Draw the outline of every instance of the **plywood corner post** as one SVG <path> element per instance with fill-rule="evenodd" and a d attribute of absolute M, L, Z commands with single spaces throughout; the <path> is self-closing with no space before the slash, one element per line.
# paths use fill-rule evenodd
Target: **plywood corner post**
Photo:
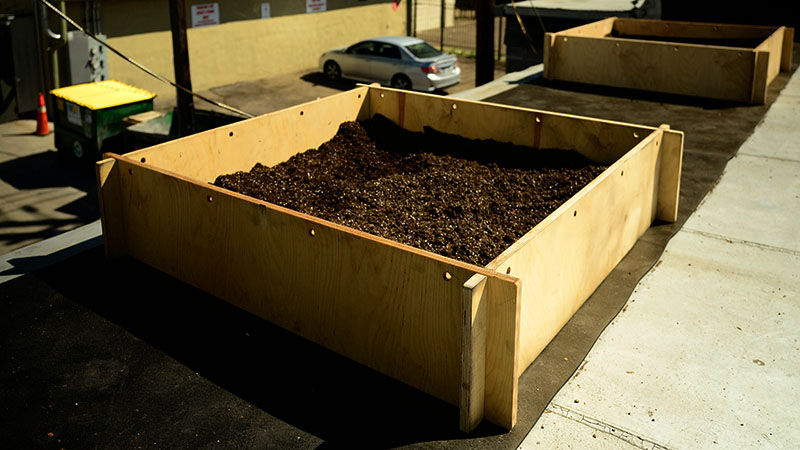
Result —
<path fill-rule="evenodd" d="M 361 94 L 356 98 L 364 97 L 362 102 L 361 107 L 357 115 L 357 120 L 361 121 L 365 121 L 371 119 L 374 115 L 374 110 L 372 100 L 370 93 L 371 88 L 368 86 L 363 86 Z"/>
<path fill-rule="evenodd" d="M 784 27 L 783 44 L 782 48 L 781 61 L 781 71 L 787 72 L 791 71 L 792 61 L 792 53 L 794 34 L 794 28 L 790 27 Z"/>
<path fill-rule="evenodd" d="M 484 411 L 486 336 L 486 316 L 488 303 L 486 286 L 487 282 L 487 276 L 476 274 L 463 284 L 461 305 L 462 323 L 461 376 L 459 408 L 460 414 L 460 430 L 468 434 L 483 420 Z"/>
<path fill-rule="evenodd" d="M 551 79 L 552 63 L 551 59 L 552 55 L 551 49 L 555 42 L 556 34 L 547 32 L 544 34 L 543 51 L 543 60 L 544 66 L 543 75 L 545 79 Z"/>
<path fill-rule="evenodd" d="M 755 58 L 753 71 L 751 99 L 750 103 L 757 104 L 764 104 L 766 100 L 766 95 L 768 83 L 768 73 L 770 52 L 766 51 L 755 51 Z"/>
<path fill-rule="evenodd" d="M 684 132 L 671 130 L 668 124 L 659 126 L 660 137 L 659 160 L 656 212 L 656 218 L 668 222 L 676 222 L 678 218 L 678 206 L 680 190 L 680 182 L 682 166 L 682 158 L 684 139 Z"/>
<path fill-rule="evenodd" d="M 517 418 L 518 386 L 518 373 L 520 354 L 520 326 L 521 282 L 517 279 L 513 282 L 491 277 L 487 281 L 486 290 L 488 294 L 487 317 L 484 410 L 484 416 L 488 421 L 510 430 L 515 426 Z"/>
<path fill-rule="evenodd" d="M 521 292 L 519 280 L 476 274 L 464 283 L 462 290 L 462 329 L 461 380 L 459 404 L 460 416 L 460 429 L 468 434 L 484 419 L 507 429 L 512 429 L 516 423 L 517 413 L 519 349 L 520 301 Z"/>
<path fill-rule="evenodd" d="M 117 258 L 127 253 L 121 196 L 120 171 L 120 166 L 115 158 L 108 154 L 104 154 L 105 159 L 97 162 L 95 166 L 97 181 L 99 205 L 106 258 L 111 259 Z"/>

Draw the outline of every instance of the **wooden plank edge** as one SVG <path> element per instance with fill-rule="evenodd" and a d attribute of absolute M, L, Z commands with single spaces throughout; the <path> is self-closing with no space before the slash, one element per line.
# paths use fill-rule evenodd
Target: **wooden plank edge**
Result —
<path fill-rule="evenodd" d="M 795 30 L 791 27 L 783 27 L 785 28 L 783 37 L 783 41 L 781 57 L 781 71 L 786 72 L 790 72 L 792 65 L 792 55 L 794 34 Z"/>
<path fill-rule="evenodd" d="M 210 183 L 201 182 L 162 168 L 149 165 L 128 157 L 131 154 L 120 155 L 109 153 L 104 155 L 134 166 L 138 170 L 145 170 L 154 171 L 209 190 L 216 195 L 223 195 L 231 197 L 299 218 L 319 227 L 332 229 L 343 232 L 429 258 L 441 263 L 464 269 L 493 278 L 497 278 L 505 281 L 514 282 L 517 278 L 490 270 L 483 267 L 461 261 L 394 241 L 389 239 L 374 235 L 310 215 L 289 209 L 278 205 L 263 201 L 232 191 L 218 187 Z"/>
<path fill-rule="evenodd" d="M 766 100 L 766 96 L 768 84 L 768 70 L 770 53 L 766 51 L 755 51 L 755 60 L 753 66 L 752 84 L 751 89 L 750 103 L 757 104 L 764 104 Z"/>
<path fill-rule="evenodd" d="M 106 259 L 115 259 L 127 253 L 125 231 L 122 208 L 120 179 L 119 172 L 119 165 L 114 158 L 107 155 L 95 164 L 95 168 L 101 224 L 103 235 L 105 255 Z"/>
<path fill-rule="evenodd" d="M 522 285 L 520 279 L 510 283 L 493 277 L 488 279 L 486 290 L 488 291 L 485 385 L 484 416 L 486 420 L 509 430 L 516 425 L 518 410 L 518 378 L 520 359 L 520 322 Z"/>
<path fill-rule="evenodd" d="M 616 172 L 617 168 L 622 165 L 636 154 L 649 145 L 654 139 L 659 139 L 664 131 L 658 128 L 652 128 L 652 131 L 637 144 L 622 156 L 588 184 L 564 203 L 552 213 L 521 237 L 487 265 L 486 268 L 490 269 L 499 273 L 503 273 L 499 268 L 505 264 L 508 259 L 540 234 L 561 215 L 570 213 L 575 203 L 588 192 Z"/>
<path fill-rule="evenodd" d="M 703 49 L 733 53 L 746 52 L 752 52 L 753 48 L 726 46 L 720 45 L 700 44 L 662 41 L 643 39 L 622 38 L 618 37 L 604 37 L 600 38 L 581 36 L 576 36 L 572 39 L 581 39 L 587 41 L 600 39 L 606 41 L 614 42 L 620 45 L 633 46 L 642 46 L 647 45 L 677 48 L 677 52 L 686 49 Z"/>
<path fill-rule="evenodd" d="M 552 48 L 554 41 L 555 37 L 554 33 L 547 32 L 544 34 L 543 49 L 543 77 L 548 80 L 551 79 L 552 65 L 553 61 L 551 60 L 552 56 Z"/>
<path fill-rule="evenodd" d="M 152 152 L 156 152 L 164 147 L 183 141 L 187 142 L 202 135 L 212 135 L 222 128 L 229 129 L 235 131 L 243 124 L 279 115 L 290 114 L 321 102 L 328 102 L 335 98 L 361 95 L 366 98 L 370 87 L 362 85 L 347 91 L 342 92 L 282 109 L 222 126 L 158 144 L 131 152 L 124 154 L 130 159 L 134 158 L 138 159 L 143 156 L 147 156 Z"/>
<path fill-rule="evenodd" d="M 461 307 L 462 323 L 461 378 L 459 407 L 460 417 L 460 430 L 466 433 L 471 433 L 483 419 L 484 411 L 486 339 L 487 327 L 486 319 L 487 309 L 486 289 L 487 279 L 485 275 L 475 274 L 462 286 L 462 302 Z"/>
<path fill-rule="evenodd" d="M 489 102 L 474 100 L 448 97 L 439 95 L 405 91 L 382 87 L 375 87 L 370 86 L 371 90 L 378 94 L 382 91 L 401 92 L 407 95 L 426 97 L 439 102 L 451 103 L 456 105 L 467 104 L 479 105 L 488 109 L 497 109 L 518 111 L 533 114 L 530 118 L 534 119 L 535 114 L 539 114 L 543 117 L 560 117 L 581 120 L 600 124 L 604 124 L 627 127 L 634 131 L 645 131 L 650 132 L 659 128 L 655 127 L 625 122 L 578 115 L 531 108 L 508 105 L 503 105 Z"/>
<path fill-rule="evenodd" d="M 614 29 L 614 24 L 618 19 L 618 17 L 607 17 L 607 18 L 586 24 L 553 33 L 554 35 L 565 36 L 576 36 L 601 38 L 609 34 Z M 597 33 L 594 31 L 599 29 L 604 31 Z"/>
<path fill-rule="evenodd" d="M 686 26 L 700 28 L 707 28 L 713 31 L 720 30 L 760 30 L 766 33 L 765 37 L 778 28 L 775 26 L 755 25 L 735 24 L 712 22 L 701 22 L 675 21 L 655 19 L 623 18 L 618 18 L 614 25 L 618 23 L 623 26 L 627 23 L 631 23 L 658 26 Z M 667 37 L 662 35 L 667 33 L 662 33 L 658 34 L 654 34 L 654 36 Z"/>
<path fill-rule="evenodd" d="M 673 223 L 677 221 L 680 192 L 680 182 L 682 171 L 682 160 L 684 141 L 684 135 L 683 131 L 670 130 L 669 125 L 660 125 L 663 132 L 660 144 L 658 166 L 658 172 L 656 218 L 668 222 Z"/>

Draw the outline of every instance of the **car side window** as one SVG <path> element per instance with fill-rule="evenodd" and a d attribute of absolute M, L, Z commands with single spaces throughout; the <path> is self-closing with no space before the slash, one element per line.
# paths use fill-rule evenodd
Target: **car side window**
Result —
<path fill-rule="evenodd" d="M 359 55 L 375 55 L 375 42 L 365 41 L 367 42 L 362 42 L 354 45 L 350 47 L 347 51 L 347 53 Z"/>
<path fill-rule="evenodd" d="M 380 44 L 378 52 L 378 56 L 395 59 L 401 59 L 401 54 L 399 48 L 391 44 Z"/>

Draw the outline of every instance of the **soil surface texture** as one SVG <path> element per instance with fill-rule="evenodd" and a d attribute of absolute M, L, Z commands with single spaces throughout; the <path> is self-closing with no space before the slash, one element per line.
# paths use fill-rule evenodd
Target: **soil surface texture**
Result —
<path fill-rule="evenodd" d="M 406 131 L 384 117 L 378 116 L 368 121 L 343 123 L 334 137 L 316 149 L 311 149 L 273 167 L 256 164 L 251 171 L 219 176 L 214 185 L 379 236 L 462 261 L 483 266 L 487 264 L 602 172 L 607 166 L 597 165 L 573 150 L 537 149 L 492 141 L 473 140 L 428 129 L 418 133 Z"/>

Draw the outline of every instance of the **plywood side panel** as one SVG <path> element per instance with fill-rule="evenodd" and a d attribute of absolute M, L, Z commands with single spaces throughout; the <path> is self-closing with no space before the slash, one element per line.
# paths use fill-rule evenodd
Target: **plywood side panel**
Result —
<path fill-rule="evenodd" d="M 655 128 L 610 121 L 522 108 L 516 108 L 466 100 L 452 99 L 422 94 L 411 94 L 393 89 L 371 88 L 370 99 L 373 113 L 382 114 L 409 131 L 421 131 L 425 125 L 440 131 L 455 134 L 472 139 L 489 139 L 537 148 L 575 149 L 591 159 L 604 163 L 611 163 L 628 151 Z"/>
<path fill-rule="evenodd" d="M 784 39 L 785 27 L 781 27 L 773 33 L 763 42 L 755 50 L 768 53 L 767 79 L 766 80 L 767 85 L 773 81 L 776 76 L 780 73 L 781 68 L 781 55 L 784 44 Z"/>
<path fill-rule="evenodd" d="M 379 88 L 370 88 L 370 102 L 372 114 L 382 114 L 406 130 L 418 132 L 422 131 L 424 126 L 428 126 L 445 133 L 458 134 L 469 139 L 492 139 L 502 142 L 509 142 L 519 145 L 534 146 L 533 115 L 530 110 L 519 108 L 511 108 L 485 103 L 424 94 L 410 93 L 393 89 Z"/>
<path fill-rule="evenodd" d="M 657 176 L 660 142 L 663 131 L 659 130 L 653 133 L 515 244 L 488 267 L 503 273 L 509 273 L 523 280 L 521 307 L 519 374 L 527 368 L 574 313 L 618 263 L 652 222 L 656 213 Z"/>
<path fill-rule="evenodd" d="M 121 169 L 121 187 L 127 243 L 131 256 L 312 341 L 453 404 L 458 404 L 460 392 L 461 302 L 463 284 L 477 272 L 513 285 L 515 279 L 377 238 L 204 184 L 172 176 L 137 162 L 116 157 Z"/>
<path fill-rule="evenodd" d="M 334 136 L 342 122 L 356 119 L 365 113 L 368 87 L 360 87 L 346 92 L 203 132 L 127 154 L 128 158 L 147 163 L 192 179 L 211 182 L 219 175 L 244 170 L 250 170 L 257 161 L 267 165 L 274 165 L 310 148 L 315 148 Z"/>
<path fill-rule="evenodd" d="M 120 257 L 127 252 L 123 214 L 124 205 L 121 201 L 120 180 L 119 166 L 114 158 L 108 158 L 97 162 L 95 166 L 98 194 L 99 206 L 104 243 L 105 256 L 109 259 Z"/>
<path fill-rule="evenodd" d="M 614 162 L 635 146 L 654 130 L 654 128 L 593 119 L 583 118 L 576 116 L 549 114 L 537 114 L 536 119 L 540 121 L 540 134 L 537 139 L 537 147 L 544 148 L 574 149 L 593 161 L 603 164 L 610 164 Z"/>
<path fill-rule="evenodd" d="M 620 19 L 615 20 L 613 30 L 621 34 L 647 36 L 666 38 L 730 39 L 767 39 L 778 27 L 705 23 L 635 19 Z"/>
<path fill-rule="evenodd" d="M 558 35 L 553 44 L 550 57 L 550 74 L 553 79 L 677 94 L 747 102 L 750 98 L 755 53 L 727 48 L 681 44 L 671 44 L 611 38 L 601 39 Z"/>

